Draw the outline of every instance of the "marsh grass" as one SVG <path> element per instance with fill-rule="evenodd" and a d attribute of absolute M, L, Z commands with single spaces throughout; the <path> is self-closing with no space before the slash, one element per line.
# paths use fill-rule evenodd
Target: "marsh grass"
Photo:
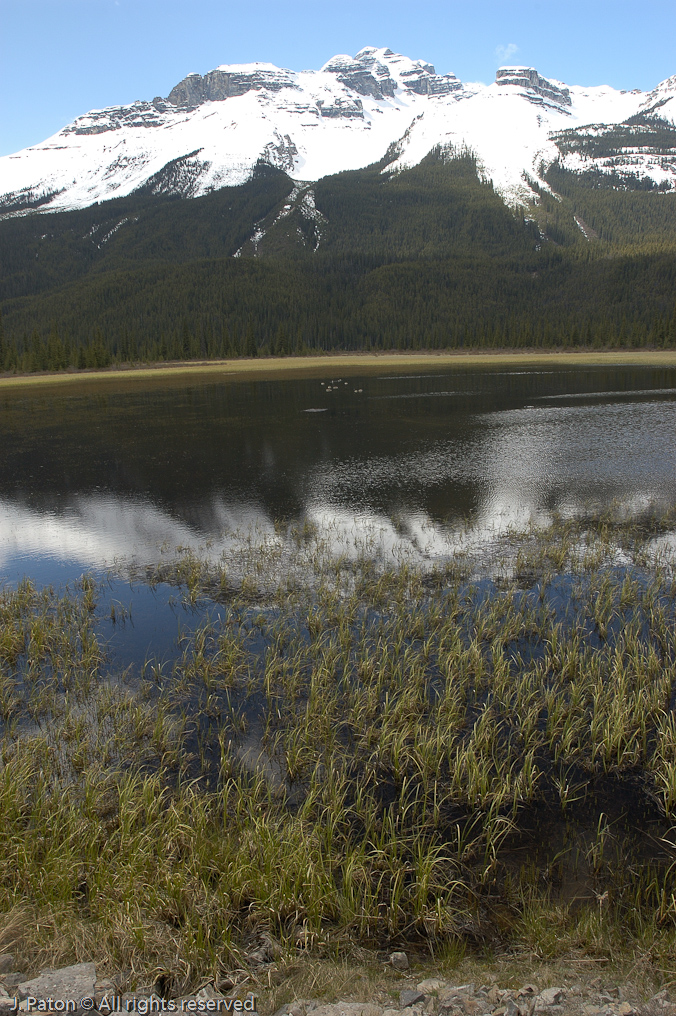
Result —
<path fill-rule="evenodd" d="M 438 957 L 453 949 L 523 950 L 546 961 L 567 954 L 643 963 L 655 977 L 672 973 L 676 928 L 676 586 L 667 554 L 654 548 L 674 520 L 668 518 L 631 524 L 557 522 L 548 533 L 527 533 L 489 577 L 456 560 L 429 570 L 315 556 L 313 582 L 264 586 L 270 575 L 252 547 L 249 583 L 226 588 L 224 617 L 183 634 L 172 665 L 149 665 L 135 683 L 108 673 L 95 622 L 96 586 L 89 580 L 61 597 L 26 583 L 0 597 L 0 882 L 3 904 L 2 945 L 19 949 L 33 963 L 91 957 L 130 987 L 158 982 L 168 994 L 245 969 L 253 982 L 264 975 L 246 956 L 263 930 L 281 942 L 281 967 L 302 952 L 317 960 L 401 945 Z M 194 556 L 182 555 L 174 568 L 190 603 L 207 588 L 224 590 L 227 579 Z M 298 556 L 316 555 L 316 532 L 297 533 Z"/>

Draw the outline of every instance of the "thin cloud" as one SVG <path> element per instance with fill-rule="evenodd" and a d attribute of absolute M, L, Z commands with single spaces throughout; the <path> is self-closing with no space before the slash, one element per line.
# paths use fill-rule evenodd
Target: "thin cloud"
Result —
<path fill-rule="evenodd" d="M 507 62 L 512 56 L 518 52 L 519 48 L 516 44 L 512 43 L 505 45 L 498 45 L 495 50 L 495 54 L 502 63 Z"/>

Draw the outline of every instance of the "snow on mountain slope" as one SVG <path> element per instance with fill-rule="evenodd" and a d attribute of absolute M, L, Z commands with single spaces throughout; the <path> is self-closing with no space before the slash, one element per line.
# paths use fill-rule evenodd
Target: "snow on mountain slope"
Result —
<path fill-rule="evenodd" d="M 645 94 L 645 98 L 641 105 L 642 110 L 653 113 L 676 124 L 676 74 L 660 83 L 650 92 Z"/>
<path fill-rule="evenodd" d="M 533 197 L 526 177 L 536 177 L 542 160 L 546 163 L 560 155 L 552 134 L 591 124 L 615 124 L 649 107 L 658 107 L 659 116 L 676 119 L 676 78 L 669 79 L 650 93 L 622 93 L 610 88 L 580 88 L 543 78 L 533 68 L 501 67 L 492 85 L 464 84 L 451 74 L 438 75 L 432 65 L 369 46 L 355 56 L 336 56 L 319 71 L 294 72 L 262 63 L 222 66 L 204 75 L 190 74 L 166 98 L 90 111 L 41 144 L 0 159 L 0 213 L 12 214 L 83 207 L 114 197 L 127 195 L 141 187 L 190 197 L 246 181 L 259 159 L 284 170 L 297 180 L 310 181 L 344 170 L 360 168 L 381 160 L 388 150 L 393 152 L 389 170 L 416 165 L 434 146 L 467 147 L 475 152 L 483 172 L 510 205 Z"/>
<path fill-rule="evenodd" d="M 575 125 L 603 121 L 616 122 L 637 112 L 642 97 L 641 93 L 625 94 L 610 88 L 566 88 L 558 82 L 547 81 L 547 89 L 536 90 L 520 83 L 524 76 L 510 75 L 501 79 L 499 70 L 496 82 L 488 86 L 465 86 L 467 101 L 457 104 L 450 116 L 448 107 L 439 105 L 428 109 L 412 126 L 401 146 L 401 153 L 391 168 L 405 169 L 415 165 L 437 144 L 454 149 L 468 148 L 476 153 L 482 172 L 508 204 L 524 203 L 534 196 L 527 182 L 528 178 L 538 179 L 540 163 L 550 164 L 560 153 L 550 135 Z M 561 99 L 554 99 L 554 89 L 560 91 Z"/>
<path fill-rule="evenodd" d="M 633 188 L 642 185 L 672 191 L 676 188 L 676 76 L 661 83 L 649 94 L 631 93 L 640 95 L 641 100 L 636 110 L 621 118 L 604 115 L 601 107 L 596 111 L 598 115 L 583 126 L 567 126 L 561 131 L 552 133 L 551 138 L 558 150 L 558 157 L 563 168 L 578 173 L 610 176 L 613 186 Z"/>

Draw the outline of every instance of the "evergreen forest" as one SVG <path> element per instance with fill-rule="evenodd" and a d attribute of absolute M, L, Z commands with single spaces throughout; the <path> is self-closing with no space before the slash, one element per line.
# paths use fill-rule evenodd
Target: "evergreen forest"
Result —
<path fill-rule="evenodd" d="M 385 162 L 304 185 L 262 162 L 247 183 L 191 199 L 155 194 L 149 189 L 78 211 L 14 215 L 0 222 L 0 370 L 37 371 L 100 367 L 121 363 L 316 353 L 343 350 L 395 350 L 671 347 L 676 345 L 676 194 L 622 173 L 572 173 L 555 162 L 533 186 L 538 196 L 529 208 L 510 209 L 481 176 L 471 152 L 434 150 L 418 167 L 396 174 L 381 172 Z M 595 144 L 612 155 L 646 126 L 627 123 L 618 134 L 594 140 L 567 132 L 558 141 L 561 152 Z M 663 126 L 661 144 L 672 146 L 676 130 Z"/>

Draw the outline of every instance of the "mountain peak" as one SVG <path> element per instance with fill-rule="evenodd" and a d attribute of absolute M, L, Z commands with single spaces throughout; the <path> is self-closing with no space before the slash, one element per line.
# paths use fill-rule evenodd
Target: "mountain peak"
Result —
<path fill-rule="evenodd" d="M 655 111 L 669 103 L 670 107 L 674 105 L 673 101 L 676 97 L 676 74 L 662 81 L 650 92 L 646 94 L 642 107 L 648 109 Z M 674 111 L 672 110 L 672 120 L 674 117 Z M 662 115 L 664 114 L 664 110 L 662 110 Z"/>
<path fill-rule="evenodd" d="M 433 65 L 424 61 L 411 59 L 390 49 L 367 46 L 363 48 L 353 57 L 341 54 L 334 57 L 323 66 L 322 71 L 336 74 L 339 80 L 347 86 L 365 95 L 371 95 L 376 98 L 392 97 L 397 89 L 427 95 L 443 95 L 462 88 L 462 84 L 453 73 L 438 76 Z"/>
<path fill-rule="evenodd" d="M 542 99 L 546 99 L 559 105 L 571 105 L 571 97 L 568 89 L 560 83 L 542 77 L 535 68 L 523 66 L 502 66 L 496 72 L 496 84 L 502 86 L 514 86 L 527 89 L 530 98 L 536 95 Z"/>
<path fill-rule="evenodd" d="M 252 90 L 268 89 L 274 91 L 295 87 L 293 72 L 278 68 L 269 63 L 257 62 L 248 64 L 222 65 L 203 76 L 197 73 L 190 73 L 172 89 L 167 98 L 168 102 L 176 106 L 194 107 L 209 101 L 216 101 L 242 95 Z"/>

